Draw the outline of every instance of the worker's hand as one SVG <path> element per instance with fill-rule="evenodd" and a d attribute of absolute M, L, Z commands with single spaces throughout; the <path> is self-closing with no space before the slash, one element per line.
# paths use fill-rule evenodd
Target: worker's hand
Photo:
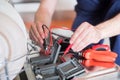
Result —
<path fill-rule="evenodd" d="M 39 22 L 35 22 L 37 23 L 32 24 L 32 26 L 31 26 L 29 34 L 31 39 L 34 41 L 35 41 L 35 43 L 41 47 L 42 47 L 43 43 L 43 40 L 45 37 L 46 34 L 47 36 L 47 32 L 44 32 L 42 26 L 43 24 Z M 46 29 L 45 31 L 47 31 Z"/>
<path fill-rule="evenodd" d="M 98 43 L 100 41 L 101 37 L 100 31 L 95 27 L 87 22 L 85 22 L 81 24 L 77 29 L 73 35 L 70 40 L 70 44 L 73 44 L 72 48 L 73 50 L 78 52 L 79 51 L 80 51 L 87 46 L 92 43 Z"/>

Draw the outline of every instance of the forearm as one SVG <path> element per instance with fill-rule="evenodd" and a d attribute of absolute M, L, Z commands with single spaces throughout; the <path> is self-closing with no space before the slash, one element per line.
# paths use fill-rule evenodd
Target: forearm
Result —
<path fill-rule="evenodd" d="M 58 0 L 41 0 L 40 6 L 39 7 L 35 15 L 35 22 L 40 22 L 47 25 L 48 26 L 49 26 L 51 22 L 52 16 L 54 12 L 57 1 Z"/>
<path fill-rule="evenodd" d="M 114 36 L 120 34 L 120 13 L 111 19 L 97 25 L 96 28 L 100 31 L 101 35 L 101 39 Z"/>

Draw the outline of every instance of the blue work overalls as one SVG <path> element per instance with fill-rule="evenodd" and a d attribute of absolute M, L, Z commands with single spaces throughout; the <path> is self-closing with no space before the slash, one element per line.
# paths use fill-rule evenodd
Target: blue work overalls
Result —
<path fill-rule="evenodd" d="M 76 17 L 73 24 L 72 28 L 75 29 L 83 22 L 86 21 L 92 24 L 92 25 L 96 25 L 115 16 L 116 15 L 120 12 L 120 0 L 77 0 L 77 5 L 75 6 L 76 16 Z M 118 55 L 116 62 L 116 63 L 120 65 L 120 35 L 116 35 L 118 36 L 112 37 L 110 39 L 111 50 L 117 53 Z"/>

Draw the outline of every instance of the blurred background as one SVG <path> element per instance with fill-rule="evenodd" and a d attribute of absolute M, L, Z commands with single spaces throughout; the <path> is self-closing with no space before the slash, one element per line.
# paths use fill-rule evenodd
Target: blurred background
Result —
<path fill-rule="evenodd" d="M 62 26 L 66 27 L 71 28 L 71 26 L 75 16 L 74 7 L 76 3 L 76 0 L 58 0 L 58 1 L 55 12 L 53 18 L 51 26 L 57 27 L 58 26 Z M 40 4 L 40 0 L 11 0 L 11 2 L 16 9 L 20 14 L 24 21 L 26 25 L 27 29 L 29 29 L 31 24 L 32 23 L 34 19 L 34 15 Z M 67 6 L 66 4 L 67 2 Z"/>

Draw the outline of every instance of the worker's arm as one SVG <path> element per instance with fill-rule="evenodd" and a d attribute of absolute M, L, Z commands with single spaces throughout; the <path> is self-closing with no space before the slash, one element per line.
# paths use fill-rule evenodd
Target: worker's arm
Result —
<path fill-rule="evenodd" d="M 43 32 L 43 30 L 41 26 L 44 24 L 48 26 L 49 26 L 51 22 L 52 16 L 54 12 L 57 0 L 41 0 L 40 5 L 38 9 L 35 14 L 35 18 L 34 23 L 32 26 L 30 30 L 30 38 L 36 42 L 38 43 L 36 44 L 42 45 L 43 44 L 43 40 L 45 35 Z"/>
<path fill-rule="evenodd" d="M 109 37 L 115 36 L 120 34 L 120 13 L 114 17 L 113 18 L 102 23 L 97 25 L 96 27 L 100 32 L 101 35 L 101 39 Z"/>
<path fill-rule="evenodd" d="M 75 51 L 80 51 L 87 46 L 92 43 L 98 43 L 101 39 L 114 36 L 120 34 L 120 12 L 119 14 L 112 18 L 106 21 L 95 26 L 92 25 L 87 22 L 82 23 L 77 29 L 71 38 L 70 43 L 73 44 L 72 49 Z"/>
<path fill-rule="evenodd" d="M 41 22 L 46 25 L 49 26 L 51 22 L 52 16 L 54 12 L 57 0 L 41 0 L 40 5 L 35 15 L 35 22 Z"/>

